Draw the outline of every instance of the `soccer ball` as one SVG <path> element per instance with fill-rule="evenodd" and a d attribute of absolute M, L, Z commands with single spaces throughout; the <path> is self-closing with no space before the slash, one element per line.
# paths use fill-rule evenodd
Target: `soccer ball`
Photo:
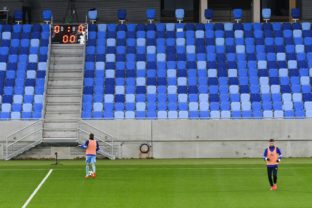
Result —
<path fill-rule="evenodd" d="M 88 176 L 93 176 L 93 171 L 89 171 L 88 174 Z"/>

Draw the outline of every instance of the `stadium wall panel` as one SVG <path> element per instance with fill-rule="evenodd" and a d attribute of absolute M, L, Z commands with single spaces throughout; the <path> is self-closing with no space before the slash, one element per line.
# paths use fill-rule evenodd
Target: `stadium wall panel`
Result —
<path fill-rule="evenodd" d="M 0 137 L 0 159 L 3 159 L 3 150 L 6 139 L 6 137 L 15 132 L 22 129 L 27 126 L 32 125 L 30 124 L 37 122 L 35 121 L 0 121 L 0 128 L 1 132 Z"/>
<path fill-rule="evenodd" d="M 152 146 L 150 156 L 156 158 L 212 158 L 216 157 L 225 158 L 261 157 L 264 149 L 268 144 L 268 139 L 273 138 L 277 140 L 277 144 L 282 148 L 284 157 L 312 157 L 312 120 L 305 120 L 160 120 L 150 121 L 116 120 L 86 121 L 91 125 L 112 135 L 116 138 L 116 142 L 119 146 L 120 153 L 120 157 L 125 158 L 140 158 L 142 155 L 139 150 L 141 144 L 146 143 Z"/>

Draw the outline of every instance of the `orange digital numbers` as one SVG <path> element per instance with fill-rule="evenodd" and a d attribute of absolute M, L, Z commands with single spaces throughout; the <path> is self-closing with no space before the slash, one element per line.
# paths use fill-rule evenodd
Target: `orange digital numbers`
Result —
<path fill-rule="evenodd" d="M 62 39 L 62 43 L 66 44 L 69 43 L 76 43 L 77 38 L 76 37 L 75 35 L 64 35 Z"/>
<path fill-rule="evenodd" d="M 75 35 L 71 35 L 69 39 L 69 42 L 72 43 L 76 43 L 76 36 Z"/>
<path fill-rule="evenodd" d="M 85 29 L 83 24 L 80 24 L 78 27 L 78 32 L 80 33 L 84 32 L 84 28 Z"/>
<path fill-rule="evenodd" d="M 60 25 L 55 25 L 54 28 L 54 33 L 58 34 L 59 32 L 60 34 Z"/>

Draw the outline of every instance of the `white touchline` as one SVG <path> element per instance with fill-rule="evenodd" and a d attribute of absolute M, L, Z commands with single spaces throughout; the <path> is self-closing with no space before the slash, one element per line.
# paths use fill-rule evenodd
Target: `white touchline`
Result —
<path fill-rule="evenodd" d="M 26 208 L 32 199 L 34 197 L 41 187 L 45 182 L 51 174 L 53 170 L 54 169 L 50 169 L 48 173 L 47 174 L 40 183 L 34 191 L 27 200 L 22 207 L 22 208 Z"/>

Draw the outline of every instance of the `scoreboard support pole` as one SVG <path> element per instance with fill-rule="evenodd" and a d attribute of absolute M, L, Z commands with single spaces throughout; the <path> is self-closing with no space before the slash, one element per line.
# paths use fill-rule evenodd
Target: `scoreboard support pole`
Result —
<path fill-rule="evenodd" d="M 259 0 L 252 0 L 252 14 L 253 22 L 261 22 L 261 1 Z"/>

